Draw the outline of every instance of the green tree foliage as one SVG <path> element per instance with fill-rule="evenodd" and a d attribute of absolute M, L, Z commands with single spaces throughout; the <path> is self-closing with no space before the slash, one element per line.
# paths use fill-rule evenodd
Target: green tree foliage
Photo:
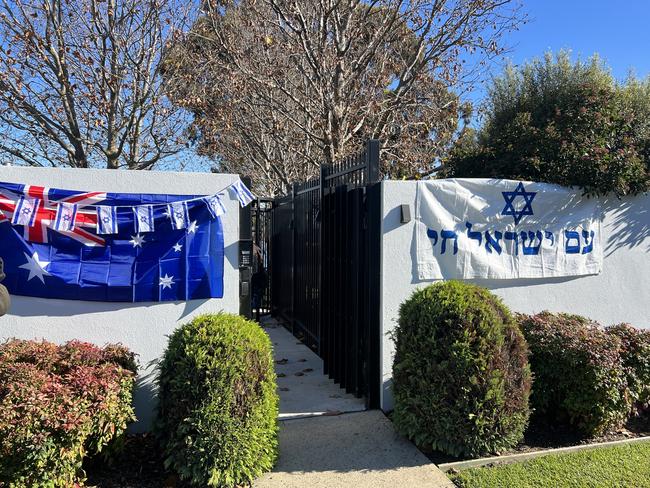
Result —
<path fill-rule="evenodd" d="M 522 438 L 529 416 L 528 401 L 531 385 L 531 376 L 528 364 L 526 343 L 511 314 L 498 298 L 485 289 L 465 283 L 450 281 L 436 284 L 417 291 L 401 306 L 399 322 L 395 335 L 396 352 L 393 370 L 395 409 L 393 419 L 398 430 L 415 441 L 418 446 L 455 455 L 478 455 L 498 452 L 516 445 Z"/>
<path fill-rule="evenodd" d="M 276 458 L 278 404 L 271 341 L 259 325 L 236 315 L 220 313 L 215 315 L 200 316 L 175 331 L 170 338 L 169 345 L 160 366 L 159 387 L 159 413 L 157 429 L 165 454 L 165 465 L 196 486 L 234 487 L 248 485 L 255 477 L 272 468 Z"/>
<path fill-rule="evenodd" d="M 554 57 L 550 53 L 518 68 L 510 66 L 493 83 L 489 90 L 483 126 L 478 130 L 466 132 L 439 173 L 442 177 L 485 177 L 525 179 L 582 187 L 586 194 L 604 194 L 612 192 L 619 196 L 647 191 L 650 184 L 650 79 L 640 80 L 633 78 L 619 84 L 596 55 L 587 61 L 572 62 L 568 53 L 563 51 Z"/>

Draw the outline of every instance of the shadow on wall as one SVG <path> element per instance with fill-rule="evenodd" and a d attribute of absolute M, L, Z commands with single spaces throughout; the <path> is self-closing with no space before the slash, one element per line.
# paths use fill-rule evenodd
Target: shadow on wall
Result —
<path fill-rule="evenodd" d="M 12 305 L 9 314 L 18 317 L 34 317 L 46 315 L 53 317 L 69 317 L 89 314 L 136 309 L 147 309 L 164 304 L 176 306 L 184 306 L 177 320 L 183 320 L 211 299 L 202 299 L 186 301 L 160 302 L 96 302 L 50 299 L 42 299 L 12 295 Z M 39 302 L 35 306 L 35 301 Z"/>
<path fill-rule="evenodd" d="M 136 381 L 133 397 L 133 402 L 137 421 L 133 424 L 129 426 L 129 431 L 135 433 L 148 432 L 152 430 L 156 414 L 156 410 L 158 401 L 157 396 L 157 386 L 156 381 L 158 360 L 153 360 L 144 368 L 143 368 Z"/>
<path fill-rule="evenodd" d="M 642 246 L 643 251 L 650 251 L 650 196 L 645 195 L 623 199 L 610 198 L 603 202 L 603 211 L 610 216 L 611 223 L 605 251 L 606 256 L 613 254 L 618 248 L 625 247 L 630 249 Z"/>

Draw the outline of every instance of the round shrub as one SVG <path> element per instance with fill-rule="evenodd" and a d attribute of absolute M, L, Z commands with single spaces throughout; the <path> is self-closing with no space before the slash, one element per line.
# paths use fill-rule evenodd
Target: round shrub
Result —
<path fill-rule="evenodd" d="M 277 431 L 278 403 L 271 343 L 266 333 L 255 323 L 234 315 L 220 313 L 215 315 L 203 315 L 177 329 L 170 338 L 168 348 L 160 364 L 159 385 L 159 410 L 157 432 L 164 450 L 166 467 L 174 469 L 180 477 L 197 486 L 231 487 L 248 484 L 256 477 L 272 468 L 277 455 Z"/>
<path fill-rule="evenodd" d="M 622 425 L 629 413 L 630 405 L 626 391 L 626 381 L 620 352 L 621 342 L 614 334 L 607 334 L 598 324 L 580 316 L 543 312 L 533 316 L 520 315 L 519 320 L 531 352 L 530 363 L 535 380 L 531 397 L 531 404 L 536 412 L 561 422 L 566 422 L 576 427 L 586 436 L 599 435 Z"/>
<path fill-rule="evenodd" d="M 626 377 L 628 392 L 631 397 L 633 413 L 640 414 L 646 412 L 650 409 L 650 331 L 637 329 L 628 324 L 623 323 L 606 328 L 606 332 L 619 338 L 621 342 L 621 357 Z"/>
<path fill-rule="evenodd" d="M 529 418 L 528 400 L 531 384 L 531 377 L 527 359 L 527 347 L 522 335 L 510 313 L 500 300 L 485 289 L 465 283 L 450 281 L 436 284 L 417 291 L 400 307 L 399 324 L 394 334 L 396 349 L 393 371 L 393 389 L 395 404 L 393 419 L 398 430 L 424 449 L 438 450 L 455 456 L 466 455 L 472 456 L 499 452 L 515 445 L 521 440 Z"/>

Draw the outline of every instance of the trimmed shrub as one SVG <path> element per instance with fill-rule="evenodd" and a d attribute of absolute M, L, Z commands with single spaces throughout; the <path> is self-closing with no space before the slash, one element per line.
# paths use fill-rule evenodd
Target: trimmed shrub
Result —
<path fill-rule="evenodd" d="M 527 359 L 527 347 L 522 335 L 509 311 L 498 298 L 485 289 L 465 283 L 450 281 L 436 284 L 417 291 L 400 307 L 399 324 L 394 334 L 396 349 L 393 371 L 393 389 L 395 404 L 393 419 L 398 430 L 424 449 L 438 450 L 455 456 L 464 455 L 473 456 L 499 452 L 515 445 L 521 440 L 529 418 L 528 398 L 531 386 L 531 377 Z"/>
<path fill-rule="evenodd" d="M 107 446 L 120 438 L 129 422 L 135 420 L 131 403 L 136 369 L 134 355 L 122 346 L 112 345 L 102 349 L 91 344 L 75 341 L 60 346 L 43 341 L 10 340 L 0 346 L 0 485 L 14 488 L 35 486 L 66 487 L 83 482 L 82 462 L 85 455 L 105 452 Z"/>
<path fill-rule="evenodd" d="M 271 343 L 266 333 L 255 323 L 235 315 L 221 313 L 201 316 L 177 329 L 170 338 L 168 348 L 160 365 L 159 386 L 159 412 L 156 430 L 164 450 L 166 468 L 173 468 L 180 477 L 198 486 L 231 487 L 248 484 L 256 477 L 272 468 L 277 456 L 277 434 L 278 400 Z"/>
<path fill-rule="evenodd" d="M 622 342 L 613 334 L 607 334 L 598 324 L 580 316 L 543 312 L 533 316 L 520 315 L 519 320 L 531 352 L 530 361 L 535 380 L 531 397 L 531 404 L 537 413 L 548 416 L 560 422 L 567 422 L 588 436 L 600 435 L 623 424 L 629 412 L 630 405 L 626 391 L 626 381 L 620 351 Z"/>
<path fill-rule="evenodd" d="M 637 329 L 625 323 L 607 327 L 606 332 L 619 338 L 621 342 L 621 355 L 627 383 L 628 391 L 630 395 L 634 414 L 640 414 L 646 412 L 650 409 L 650 331 Z"/>

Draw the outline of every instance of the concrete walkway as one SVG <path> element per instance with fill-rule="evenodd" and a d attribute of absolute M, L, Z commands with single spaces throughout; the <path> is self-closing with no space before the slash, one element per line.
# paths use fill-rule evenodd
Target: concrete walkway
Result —
<path fill-rule="evenodd" d="M 274 471 L 253 482 L 253 488 L 337 488 L 341 487 L 368 488 L 450 488 L 455 485 L 410 442 L 397 434 L 391 423 L 381 411 L 365 411 L 365 401 L 348 394 L 323 373 L 323 361 L 274 319 L 267 317 L 261 321 L 273 344 L 280 400 L 280 456 Z"/>
<path fill-rule="evenodd" d="M 284 421 L 280 422 L 280 457 L 275 470 L 252 483 L 254 488 L 412 488 L 453 488 L 454 484 L 411 443 L 397 434 L 389 420 L 378 410 L 334 416 L 324 416 Z"/>
<path fill-rule="evenodd" d="M 264 329 L 273 341 L 275 366 L 280 397 L 280 420 L 300 418 L 336 413 L 364 411 L 365 407 L 365 401 L 348 394 L 330 379 L 323 374 L 323 361 L 310 349 L 299 341 L 285 328 L 274 319 L 266 317 L 261 320 Z"/>

